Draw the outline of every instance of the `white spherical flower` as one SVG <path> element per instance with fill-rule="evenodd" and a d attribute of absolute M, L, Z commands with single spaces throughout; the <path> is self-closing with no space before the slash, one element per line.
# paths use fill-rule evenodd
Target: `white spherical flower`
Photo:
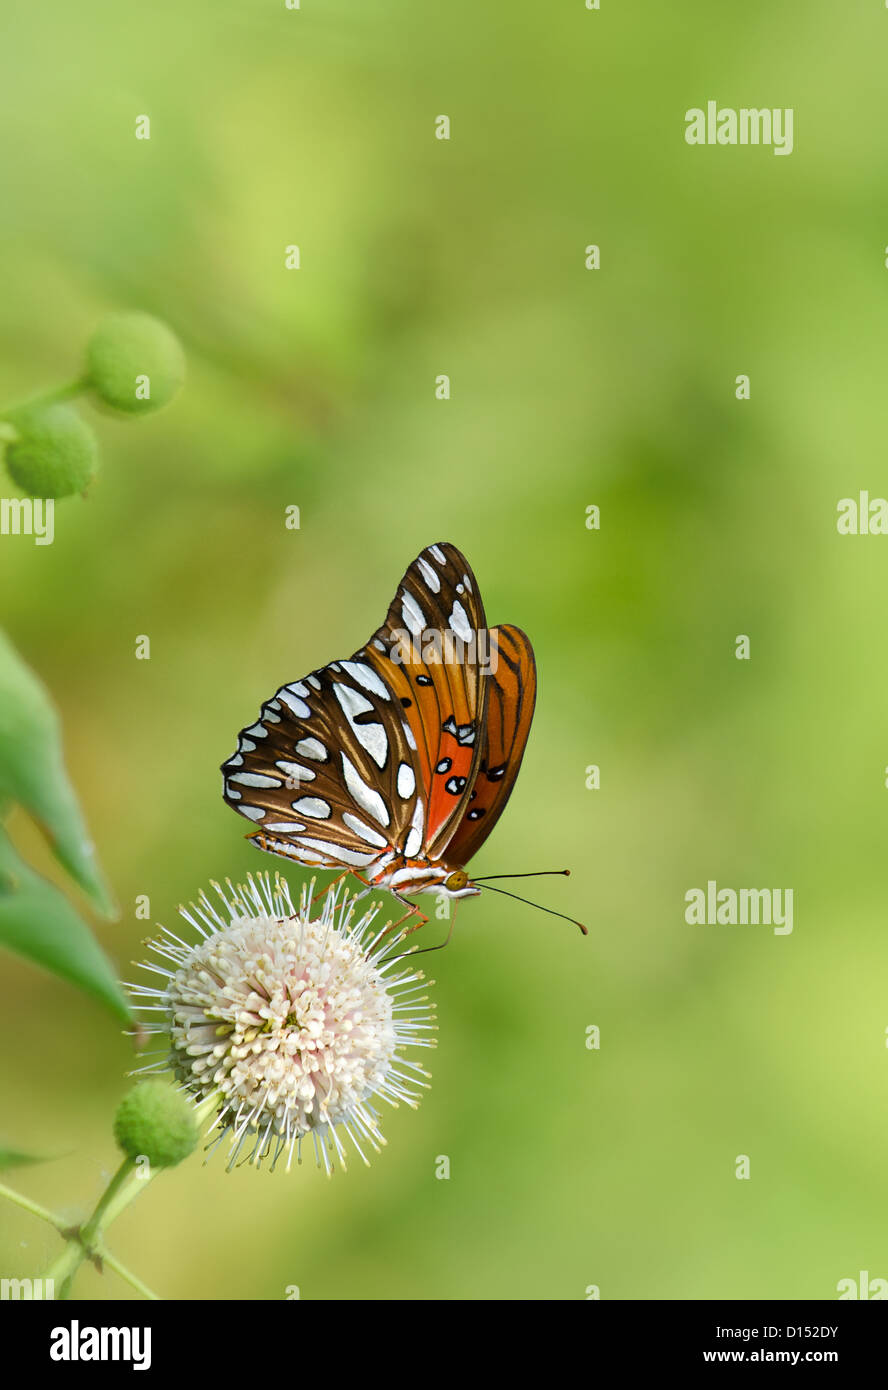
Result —
<path fill-rule="evenodd" d="M 411 969 L 409 954 L 394 955 L 386 924 L 374 931 L 379 903 L 355 919 L 358 899 L 338 887 L 321 898 L 316 917 L 311 918 L 311 885 L 303 889 L 299 910 L 294 909 L 286 882 L 277 875 L 273 887 L 267 873 L 239 887 L 214 885 L 228 920 L 202 893 L 198 904 L 179 912 L 201 937 L 191 946 L 166 929 L 150 945 L 166 964 L 143 967 L 166 978 L 163 987 L 129 986 L 155 1017 L 148 1030 L 170 1036 L 167 1058 L 144 1071 L 171 1070 L 196 1104 L 218 1096 L 217 1142 L 230 1138 L 230 1167 L 241 1156 L 257 1164 L 270 1158 L 272 1167 L 285 1152 L 287 1169 L 310 1134 L 318 1163 L 331 1173 L 334 1159 L 347 1166 L 340 1128 L 366 1163 L 365 1146 L 378 1151 L 383 1143 L 373 1099 L 416 1106 L 427 1073 L 419 1063 L 403 1055 L 405 1048 L 435 1045 L 428 1035 L 434 1028 L 421 972 Z"/>

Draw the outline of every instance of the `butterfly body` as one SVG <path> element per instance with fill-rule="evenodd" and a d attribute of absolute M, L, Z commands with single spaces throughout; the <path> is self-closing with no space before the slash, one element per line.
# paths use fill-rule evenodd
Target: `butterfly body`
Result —
<path fill-rule="evenodd" d="M 517 775 L 532 719 L 536 685 L 534 657 L 529 639 L 512 625 L 488 629 L 477 584 L 466 560 L 454 546 L 442 542 L 423 551 L 406 572 L 382 626 L 352 658 L 335 661 L 278 690 L 262 708 L 258 720 L 240 732 L 237 751 L 222 766 L 225 801 L 257 826 L 251 839 L 260 848 L 313 868 L 355 872 L 367 883 L 405 898 L 431 891 L 456 899 L 481 892 L 464 870 L 501 815 Z"/>
<path fill-rule="evenodd" d="M 402 853 L 389 849 L 375 863 L 360 869 L 360 878 L 373 887 L 390 890 L 402 898 L 432 891 L 453 898 L 479 895 L 480 891 L 468 878 L 464 870 L 453 869 L 445 864 L 435 865 L 425 858 L 409 859 Z M 259 848 L 286 857 L 296 857 L 287 842 L 266 837 L 261 831 L 250 837 Z M 456 880 L 452 887 L 448 880 Z"/>

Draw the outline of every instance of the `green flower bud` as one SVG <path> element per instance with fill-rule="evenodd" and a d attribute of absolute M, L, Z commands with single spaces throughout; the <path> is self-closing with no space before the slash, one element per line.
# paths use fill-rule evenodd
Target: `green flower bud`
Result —
<path fill-rule="evenodd" d="M 198 1129 L 193 1103 L 182 1093 L 162 1080 L 150 1080 L 138 1084 L 124 1097 L 115 1116 L 114 1131 L 116 1142 L 123 1152 L 131 1158 L 146 1157 L 152 1167 L 172 1167 L 183 1161 L 197 1147 Z"/>
<path fill-rule="evenodd" d="M 163 322 L 142 312 L 112 315 L 100 325 L 88 344 L 87 362 L 90 384 L 101 400 L 115 409 L 133 414 L 142 414 L 157 410 L 169 403 L 181 388 L 185 375 L 185 359 L 182 347 L 175 335 Z"/>
<path fill-rule="evenodd" d="M 32 497 L 59 498 L 84 491 L 95 475 L 98 462 L 98 448 L 93 432 L 70 405 L 57 404 L 22 406 L 5 417 L 15 432 L 15 438 L 7 445 L 5 457 L 8 470 L 15 483 Z"/>

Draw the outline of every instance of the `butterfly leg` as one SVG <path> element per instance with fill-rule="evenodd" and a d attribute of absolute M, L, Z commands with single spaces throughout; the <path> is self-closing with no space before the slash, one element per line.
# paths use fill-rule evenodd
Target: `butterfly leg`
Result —
<path fill-rule="evenodd" d="M 353 870 L 351 870 L 353 877 L 357 879 L 359 883 L 363 885 L 362 890 L 353 894 L 353 900 L 356 901 L 365 897 L 373 890 L 374 885 L 367 880 L 360 874 Z"/>
<path fill-rule="evenodd" d="M 403 939 L 414 931 L 427 924 L 429 919 L 416 904 L 412 904 L 397 894 L 393 894 L 402 905 L 407 909 L 399 919 L 387 927 L 382 935 L 387 936 L 391 933 L 397 932 L 400 927 L 412 917 L 419 917 L 418 921 L 403 931 L 399 939 Z"/>
<path fill-rule="evenodd" d="M 312 897 L 311 902 L 312 906 L 350 875 L 357 879 L 362 886 L 361 890 L 352 894 L 352 901 L 356 901 L 365 897 L 373 890 L 374 885 L 366 880 L 362 875 L 353 870 L 345 870 L 335 878 L 319 893 Z"/>
<path fill-rule="evenodd" d="M 454 906 L 447 935 L 444 940 L 436 945 L 415 949 L 410 952 L 411 956 L 425 953 L 442 949 L 448 945 L 452 936 L 458 904 L 459 900 L 455 900 Z"/>
<path fill-rule="evenodd" d="M 363 891 L 354 895 L 357 899 L 364 897 L 368 892 L 372 891 L 373 885 L 365 879 L 362 875 L 351 869 L 347 869 L 338 875 L 322 890 L 311 898 L 311 906 L 316 903 L 345 879 L 351 875 L 359 881 L 363 887 Z"/>
<path fill-rule="evenodd" d="M 408 956 L 412 959 L 416 955 L 442 949 L 449 944 L 452 935 L 458 903 L 458 899 L 454 906 L 447 935 L 444 941 L 433 946 L 417 948 L 411 948 L 405 952 L 388 957 L 384 963 L 396 959 Z M 402 935 L 401 940 L 412 932 L 428 922 L 428 917 L 423 917 L 423 921 L 408 929 Z M 396 941 L 391 945 L 397 945 Z M 413 910 L 418 912 L 418 908 Z"/>
<path fill-rule="evenodd" d="M 313 895 L 310 901 L 310 906 L 314 906 L 318 902 L 346 878 L 351 871 L 347 869 L 334 878 L 328 885 L 319 892 Z"/>

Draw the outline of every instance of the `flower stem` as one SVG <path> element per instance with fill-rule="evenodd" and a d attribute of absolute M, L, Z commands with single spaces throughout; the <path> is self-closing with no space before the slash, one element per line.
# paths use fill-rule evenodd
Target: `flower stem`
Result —
<path fill-rule="evenodd" d="M 100 1238 L 106 1226 L 141 1190 L 154 1177 L 154 1170 L 150 1170 L 143 1175 L 135 1160 L 128 1157 L 122 1163 L 110 1181 L 92 1215 L 83 1225 L 68 1232 L 65 1248 L 46 1272 L 44 1278 L 54 1280 L 57 1299 L 69 1299 L 74 1277 L 81 1265 L 88 1259 L 97 1260 L 101 1257 Z"/>
<path fill-rule="evenodd" d="M 86 1257 L 86 1252 L 75 1237 L 69 1237 L 61 1254 L 46 1271 L 43 1277 L 44 1281 L 52 1281 L 55 1299 L 69 1299 L 75 1274 Z"/>
<path fill-rule="evenodd" d="M 88 376 L 83 376 L 66 383 L 58 387 L 38 394 L 25 400 L 0 408 L 0 419 L 4 418 L 18 410 L 25 407 L 29 408 L 57 403 L 67 400 L 83 393 L 90 386 L 90 380 Z"/>
<path fill-rule="evenodd" d="M 100 1267 L 104 1263 L 137 1288 L 147 1298 L 154 1299 L 158 1297 L 106 1249 L 103 1238 L 105 1231 L 116 1218 L 164 1168 L 147 1165 L 127 1156 L 112 1177 L 91 1216 L 80 1227 L 66 1227 L 49 1213 L 45 1214 L 66 1238 L 65 1247 L 42 1277 L 54 1280 L 56 1299 L 69 1299 L 74 1278 L 81 1265 L 89 1259 Z M 195 1121 L 200 1127 L 215 1112 L 219 1102 L 219 1093 L 215 1093 L 195 1108 Z M 21 1202 L 38 1215 L 44 1215 L 43 1210 L 25 1200 Z"/>
<path fill-rule="evenodd" d="M 160 1301 L 159 1296 L 155 1293 L 131 1271 L 126 1268 L 108 1249 L 103 1246 L 97 1252 L 103 1264 L 110 1268 L 139 1292 L 147 1299 L 153 1301 Z"/>
<path fill-rule="evenodd" d="M 15 1203 L 33 1215 L 51 1224 L 61 1231 L 66 1225 L 65 1221 L 59 1216 L 5 1185 L 0 1182 L 0 1195 Z"/>
<path fill-rule="evenodd" d="M 94 1246 L 96 1239 L 119 1211 L 135 1198 L 154 1175 L 154 1170 L 150 1169 L 144 1173 L 138 1168 L 134 1159 L 127 1157 L 123 1161 L 107 1187 L 91 1217 L 80 1229 L 79 1238 L 88 1251 Z"/>

